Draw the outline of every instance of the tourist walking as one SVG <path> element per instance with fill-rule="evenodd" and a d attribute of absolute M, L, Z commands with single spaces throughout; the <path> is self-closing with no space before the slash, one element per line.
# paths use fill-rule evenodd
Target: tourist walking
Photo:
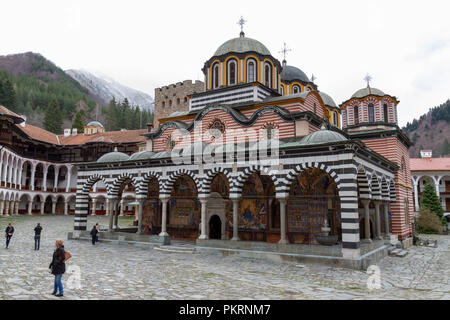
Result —
<path fill-rule="evenodd" d="M 94 225 L 90 233 L 92 240 L 92 245 L 95 245 L 95 242 L 98 242 L 98 237 L 97 235 L 99 231 L 98 230 L 98 223 L 95 225 Z"/>
<path fill-rule="evenodd" d="M 5 230 L 6 244 L 6 249 L 8 249 L 10 241 L 14 233 L 14 226 L 13 228 L 12 223 L 8 223 L 8 225 Z"/>
<path fill-rule="evenodd" d="M 34 238 L 35 242 L 35 250 L 39 250 L 40 248 L 40 242 L 42 227 L 41 228 L 40 223 L 37 223 L 37 225 L 34 229 L 35 234 Z"/>
<path fill-rule="evenodd" d="M 69 253 L 65 251 L 64 246 L 62 240 L 56 240 L 55 244 L 56 248 L 53 254 L 52 262 L 50 264 L 49 268 L 51 269 L 51 273 L 55 276 L 54 286 L 54 290 L 52 294 L 59 297 L 62 297 L 64 293 L 63 290 L 62 280 L 62 276 L 65 272 L 65 263 L 71 256 Z M 59 295 L 57 293 L 59 289 Z"/>

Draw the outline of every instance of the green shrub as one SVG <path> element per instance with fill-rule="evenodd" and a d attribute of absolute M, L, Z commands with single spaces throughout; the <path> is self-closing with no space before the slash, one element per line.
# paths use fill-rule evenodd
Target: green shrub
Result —
<path fill-rule="evenodd" d="M 442 225 L 441 221 L 438 216 L 430 211 L 429 209 L 425 208 L 421 208 L 419 213 L 419 217 L 417 221 L 417 231 L 420 233 L 437 234 L 441 232 L 442 230 Z"/>

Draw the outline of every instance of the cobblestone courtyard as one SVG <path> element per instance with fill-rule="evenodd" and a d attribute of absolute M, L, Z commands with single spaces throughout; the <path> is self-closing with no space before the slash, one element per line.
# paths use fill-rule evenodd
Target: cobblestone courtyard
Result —
<path fill-rule="evenodd" d="M 438 239 L 438 248 L 412 247 L 405 258 L 387 257 L 380 263 L 382 288 L 377 290 L 367 290 L 367 281 L 370 275 L 363 271 L 329 267 L 313 264 L 278 263 L 212 254 L 170 253 L 128 245 L 101 243 L 95 246 L 86 241 L 67 241 L 67 232 L 73 229 L 73 217 L 55 216 L 0 218 L 0 226 L 3 234 L 7 222 L 13 222 L 16 231 L 9 249 L 5 250 L 3 242 L 0 251 L 0 299 L 61 299 L 52 296 L 53 278 L 48 269 L 54 247 L 55 238 L 65 239 L 65 247 L 73 256 L 66 267 L 81 270 L 81 288 L 68 288 L 68 278 L 76 279 L 75 274 L 67 273 L 62 277 L 65 288 L 65 299 L 450 299 L 450 236 L 423 236 L 429 238 Z M 34 251 L 33 228 L 40 221 L 43 229 L 40 251 Z M 107 217 L 89 217 L 89 229 L 96 222 L 107 226 Z M 120 223 L 127 226 L 130 219 L 121 219 Z"/>

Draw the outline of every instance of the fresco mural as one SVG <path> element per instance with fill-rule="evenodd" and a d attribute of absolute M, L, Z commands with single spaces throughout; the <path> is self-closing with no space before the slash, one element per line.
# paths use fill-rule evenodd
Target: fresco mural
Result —
<path fill-rule="evenodd" d="M 147 188 L 147 198 L 143 205 L 142 231 L 146 234 L 156 234 L 159 229 L 160 224 L 159 221 L 160 212 L 159 195 L 159 186 L 158 182 L 156 178 L 152 178 L 149 182 Z"/>
<path fill-rule="evenodd" d="M 168 228 L 169 234 L 175 238 L 196 238 L 199 233 L 199 229 L 201 213 L 201 205 L 197 197 L 197 188 L 194 181 L 189 176 L 183 175 L 176 180 L 172 189 L 171 196 L 169 203 L 169 215 Z"/>
<path fill-rule="evenodd" d="M 242 187 L 242 200 L 240 201 L 239 214 L 239 230 L 266 230 L 267 220 L 266 203 L 264 195 L 264 189 L 262 181 L 257 173 L 252 173 Z"/>
<path fill-rule="evenodd" d="M 290 242 L 294 243 L 317 244 L 314 235 L 322 232 L 321 229 L 326 218 L 331 229 L 331 233 L 340 235 L 340 205 L 336 185 L 332 178 L 325 172 L 319 169 L 314 168 L 303 171 L 291 185 L 290 194 L 287 204 L 287 230 Z"/>

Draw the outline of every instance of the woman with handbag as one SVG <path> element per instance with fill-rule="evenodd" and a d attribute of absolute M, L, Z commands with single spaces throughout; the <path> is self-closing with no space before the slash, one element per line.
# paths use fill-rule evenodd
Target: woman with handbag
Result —
<path fill-rule="evenodd" d="M 64 293 L 63 294 L 62 276 L 65 272 L 65 262 L 71 257 L 70 253 L 64 250 L 63 240 L 56 240 L 55 244 L 56 248 L 53 254 L 52 262 L 50 264 L 49 268 L 51 269 L 51 273 L 55 276 L 54 286 L 54 290 L 52 294 L 59 297 L 62 297 Z M 56 293 L 59 289 L 59 294 Z"/>

